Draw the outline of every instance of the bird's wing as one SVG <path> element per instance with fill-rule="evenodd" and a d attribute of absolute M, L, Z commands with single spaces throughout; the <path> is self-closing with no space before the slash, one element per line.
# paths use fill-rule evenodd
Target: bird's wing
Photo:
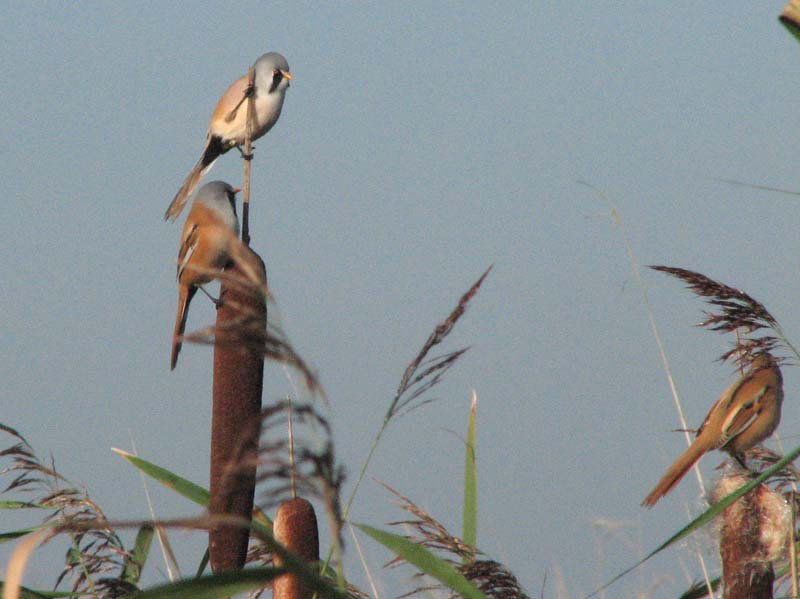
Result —
<path fill-rule="evenodd" d="M 754 389 L 752 385 L 744 385 L 739 387 L 738 392 L 732 398 L 731 408 L 722 423 L 720 445 L 721 446 L 748 428 L 759 415 L 762 407 L 761 400 L 768 391 L 770 387 L 762 385 L 758 389 Z"/>
<path fill-rule="evenodd" d="M 248 86 L 248 76 L 245 75 L 233 83 L 226 91 L 220 99 L 213 113 L 209 130 L 210 135 L 217 135 L 225 139 L 229 136 L 225 134 L 233 130 L 237 130 L 244 127 L 246 112 L 244 108 L 244 103 Z"/>
<path fill-rule="evenodd" d="M 177 279 L 180 279 L 181 275 L 192 256 L 197 246 L 198 236 L 198 225 L 192 225 L 184 235 L 178 255 Z"/>

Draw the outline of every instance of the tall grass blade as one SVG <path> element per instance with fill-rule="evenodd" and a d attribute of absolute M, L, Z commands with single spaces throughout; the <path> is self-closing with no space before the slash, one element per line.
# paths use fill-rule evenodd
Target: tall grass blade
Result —
<path fill-rule="evenodd" d="M 466 545 L 477 547 L 477 479 L 476 456 L 476 415 L 477 395 L 473 389 L 471 406 L 468 421 L 464 477 L 463 520 L 462 539 Z"/>
<path fill-rule="evenodd" d="M 121 449 L 113 447 L 111 449 L 147 475 L 191 501 L 202 507 L 208 507 L 208 490 L 164 468 Z M 272 521 L 259 509 L 254 509 L 253 514 L 253 530 L 272 537 Z"/>
<path fill-rule="evenodd" d="M 695 583 L 680 596 L 679 599 L 701 599 L 710 595 L 709 594 L 707 583 L 701 582 L 703 583 Z M 719 589 L 721 582 L 721 578 L 718 577 L 710 581 L 711 587 L 713 591 L 717 591 Z"/>
<path fill-rule="evenodd" d="M 116 448 L 112 448 L 112 450 L 145 474 L 173 490 L 182 496 L 203 507 L 207 507 L 209 499 L 209 492 L 204 488 L 166 469 L 123 450 Z"/>
<path fill-rule="evenodd" d="M 4 532 L 0 533 L 0 543 L 3 543 L 15 540 L 42 528 L 42 526 L 38 526 L 18 530 L 14 531 Z"/>
<path fill-rule="evenodd" d="M 131 584 L 138 586 L 142 571 L 147 559 L 154 534 L 154 527 L 151 525 L 145 525 L 139 528 L 134 545 L 130 555 L 126 560 L 121 577 L 122 580 Z"/>
<path fill-rule="evenodd" d="M 147 475 L 177 492 L 182 496 L 203 507 L 207 507 L 209 496 L 208 490 L 166 469 L 123 450 L 112 448 L 112 450 Z M 254 509 L 254 518 L 253 529 L 268 535 L 272 535 L 272 522 L 261 509 Z"/>
<path fill-rule="evenodd" d="M 32 503 L 20 501 L 0 501 L 0 509 L 53 509 L 49 506 L 45 505 L 36 503 Z"/>
<path fill-rule="evenodd" d="M 284 571 L 282 569 L 270 568 L 257 568 L 206 576 L 199 578 L 185 579 L 177 582 L 157 586 L 131 596 L 132 599 L 217 599 L 221 597 L 228 597 L 262 587 L 268 584 L 278 575 Z"/>
<path fill-rule="evenodd" d="M 206 548 L 198 568 L 196 575 L 198 578 L 202 576 L 209 563 L 209 553 L 208 548 Z"/>

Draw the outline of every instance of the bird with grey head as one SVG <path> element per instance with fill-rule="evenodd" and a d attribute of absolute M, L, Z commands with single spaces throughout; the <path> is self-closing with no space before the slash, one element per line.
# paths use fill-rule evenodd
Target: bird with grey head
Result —
<path fill-rule="evenodd" d="M 164 220 L 175 220 L 180 214 L 187 201 L 205 174 L 212 166 L 218 157 L 234 147 L 239 147 L 244 144 L 247 128 L 247 100 L 249 90 L 253 95 L 253 125 L 250 140 L 255 140 L 266 134 L 276 123 L 281 113 L 286 92 L 292 78 L 288 63 L 281 54 L 274 52 L 263 54 L 253 65 L 254 75 L 254 84 L 251 91 L 249 87 L 249 74 L 245 74 L 231 85 L 219 100 L 211 118 L 206 137 L 206 142 L 199 160 L 187 176 L 165 213 Z"/>

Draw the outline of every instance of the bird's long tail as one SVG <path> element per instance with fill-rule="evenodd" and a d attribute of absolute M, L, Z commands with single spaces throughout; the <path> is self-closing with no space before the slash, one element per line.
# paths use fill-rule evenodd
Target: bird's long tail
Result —
<path fill-rule="evenodd" d="M 181 286 L 180 288 L 178 308 L 172 341 L 171 364 L 171 370 L 174 370 L 177 362 L 178 356 L 182 346 L 181 338 L 184 332 L 188 315 L 188 308 L 191 301 L 197 290 L 197 287 L 191 286 L 187 287 Z"/>
<path fill-rule="evenodd" d="M 641 505 L 647 507 L 652 507 L 661 498 L 667 494 L 676 486 L 689 470 L 710 448 L 698 438 L 690 446 L 668 469 L 653 489 L 644 500 Z"/>
<path fill-rule="evenodd" d="M 166 220 L 174 221 L 181 213 L 189 198 L 196 188 L 204 175 L 213 165 L 215 161 L 224 151 L 220 138 L 215 136 L 209 138 L 201 156 L 197 163 L 190 172 L 179 189 L 165 213 L 164 218 Z"/>

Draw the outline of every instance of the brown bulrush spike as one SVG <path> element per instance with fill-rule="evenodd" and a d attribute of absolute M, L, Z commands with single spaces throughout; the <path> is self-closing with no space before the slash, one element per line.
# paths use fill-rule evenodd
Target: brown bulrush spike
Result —
<path fill-rule="evenodd" d="M 772 599 L 774 578 L 773 563 L 782 558 L 787 544 L 788 531 L 791 527 L 791 513 L 783 497 L 762 483 L 723 511 L 720 535 L 720 551 L 723 569 L 724 599 Z M 716 500 L 747 483 L 747 476 L 741 475 L 724 478 L 715 492 Z"/>
<path fill-rule="evenodd" d="M 319 546 L 317 520 L 314 509 L 310 502 L 302 498 L 296 498 L 283 502 L 278 509 L 273 526 L 275 539 L 296 555 L 309 562 L 319 561 Z M 314 593 L 293 574 L 285 574 L 273 580 L 273 599 L 310 599 Z M 274 558 L 274 565 L 278 567 L 283 566 L 280 557 L 276 554 Z"/>
<path fill-rule="evenodd" d="M 219 514 L 232 515 L 247 519 L 251 517 L 254 497 L 264 366 L 263 353 L 243 343 L 233 343 L 228 339 L 217 338 L 214 349 L 213 404 L 212 408 L 209 512 L 212 516 Z M 245 565 L 250 531 L 243 527 L 215 526 L 209 530 L 209 558 L 214 573 L 241 569 Z M 240 319 L 242 306 L 257 315 L 259 328 L 266 330 L 267 313 L 264 297 L 224 282 L 219 293 L 223 303 L 218 310 L 216 325 L 219 330 Z M 243 276 L 239 269 L 232 269 L 233 273 Z"/>

